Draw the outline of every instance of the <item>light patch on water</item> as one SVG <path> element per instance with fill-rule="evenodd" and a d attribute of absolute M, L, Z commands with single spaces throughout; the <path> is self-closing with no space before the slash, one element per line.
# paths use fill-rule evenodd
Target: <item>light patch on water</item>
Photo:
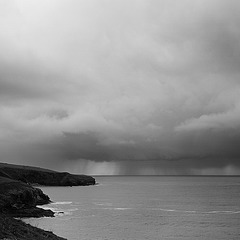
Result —
<path fill-rule="evenodd" d="M 50 205 L 63 205 L 72 204 L 72 202 L 52 202 L 54 203 L 50 203 Z"/>
<path fill-rule="evenodd" d="M 117 207 L 119 208 L 113 208 L 113 210 L 129 210 L 133 208 L 121 208 Z"/>
<path fill-rule="evenodd" d="M 102 206 L 112 206 L 114 204 L 110 203 L 106 202 L 107 203 L 94 203 L 95 205 Z"/>
<path fill-rule="evenodd" d="M 156 208 L 152 208 L 149 210 L 158 210 L 168 212 L 174 212 L 185 213 L 189 213 L 206 214 L 236 214 L 240 213 L 240 211 L 223 210 L 221 211 L 222 210 L 216 211 L 217 210 L 203 212 L 194 210 L 184 210 L 170 209 Z"/>
<path fill-rule="evenodd" d="M 118 207 L 115 207 L 111 208 L 101 208 L 104 210 L 130 210 L 134 208 L 122 208 Z"/>
<path fill-rule="evenodd" d="M 201 212 L 204 214 L 236 214 L 240 213 L 240 211 L 210 211 L 206 212 Z"/>

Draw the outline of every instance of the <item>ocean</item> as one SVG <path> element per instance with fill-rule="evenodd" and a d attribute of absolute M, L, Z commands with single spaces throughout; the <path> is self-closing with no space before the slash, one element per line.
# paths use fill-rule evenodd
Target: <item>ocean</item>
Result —
<path fill-rule="evenodd" d="M 213 177 L 137 176 L 115 176 L 105 177 L 96 177 L 96 180 L 99 184 L 95 186 L 63 187 L 40 187 L 55 202 L 44 206 L 58 212 L 55 218 L 25 219 L 25 221 L 35 226 L 52 231 L 56 234 L 71 240 L 166 240 L 193 240 L 197 239 L 206 240 L 240 240 L 240 177 Z"/>

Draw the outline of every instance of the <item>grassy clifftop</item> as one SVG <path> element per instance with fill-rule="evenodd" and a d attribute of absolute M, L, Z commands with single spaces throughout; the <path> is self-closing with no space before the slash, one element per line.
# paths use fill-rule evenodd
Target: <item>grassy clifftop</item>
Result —
<path fill-rule="evenodd" d="M 95 184 L 95 180 L 93 177 L 84 175 L 80 175 L 72 174 L 65 172 L 58 172 L 46 169 L 34 167 L 23 166 L 3 163 L 0 163 L 0 176 L 2 177 L 9 178 L 15 180 L 21 181 L 27 183 L 33 184 L 37 184 L 49 186 L 82 186 L 93 185 Z"/>

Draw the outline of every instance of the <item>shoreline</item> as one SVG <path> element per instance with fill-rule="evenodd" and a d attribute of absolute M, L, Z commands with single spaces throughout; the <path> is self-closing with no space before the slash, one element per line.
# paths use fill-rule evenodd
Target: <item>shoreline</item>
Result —
<path fill-rule="evenodd" d="M 44 230 L 40 228 L 35 227 L 22 221 L 21 219 L 15 219 L 14 217 L 10 217 L 6 215 L 2 214 L 0 214 L 0 239 L 3 240 L 32 240 L 41 240 L 45 239 L 54 240 L 68 240 L 64 238 L 59 236 L 58 236 L 53 233 L 49 231 Z"/>
<path fill-rule="evenodd" d="M 53 233 L 33 226 L 22 221 L 22 218 L 28 218 L 32 217 L 36 218 L 45 217 L 54 217 L 54 212 L 50 210 L 46 210 L 37 206 L 51 203 L 50 198 L 39 189 L 31 186 L 22 182 L 0 177 L 0 240 L 4 239 L 13 240 L 30 240 L 34 239 L 39 240 L 47 239 L 52 240 L 65 240 L 67 239 L 58 236 Z"/>
<path fill-rule="evenodd" d="M 48 195 L 44 194 L 42 190 L 34 186 L 87 186 L 96 184 L 95 180 L 93 177 L 82 175 L 74 175 L 66 172 L 61 173 L 45 169 L 35 168 L 24 166 L 4 164 L 0 163 L 0 240 L 43 240 L 47 239 L 52 240 L 67 240 L 64 238 L 58 236 L 51 232 L 33 226 L 22 221 L 21 218 L 28 218 L 32 217 L 36 218 L 45 217 L 54 217 L 54 212 L 51 210 L 38 207 L 40 205 L 48 204 L 52 202 Z"/>

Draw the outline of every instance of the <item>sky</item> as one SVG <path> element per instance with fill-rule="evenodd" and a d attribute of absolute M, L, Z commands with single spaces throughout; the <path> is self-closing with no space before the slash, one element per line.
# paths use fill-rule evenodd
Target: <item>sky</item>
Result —
<path fill-rule="evenodd" d="M 89 174 L 140 174 L 144 175 L 165 174 L 240 174 L 240 0 L 232 0 L 86 0 L 0 0 L 0 162 L 44 167 L 60 171 Z"/>

